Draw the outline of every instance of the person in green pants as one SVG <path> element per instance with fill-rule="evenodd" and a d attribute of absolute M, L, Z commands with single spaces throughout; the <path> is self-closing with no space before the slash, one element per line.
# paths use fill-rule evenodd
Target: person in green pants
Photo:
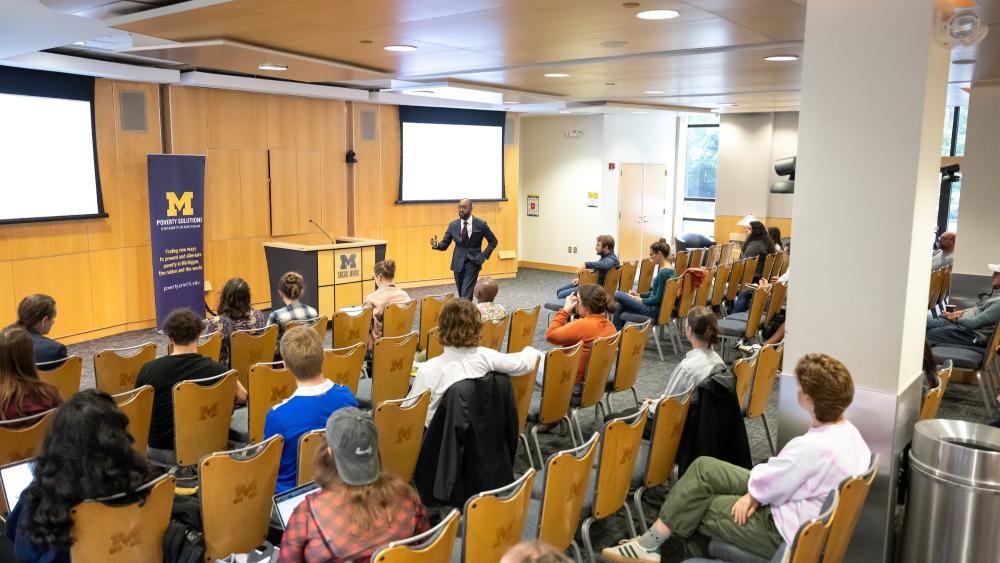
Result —
<path fill-rule="evenodd" d="M 716 538 L 763 557 L 771 557 L 782 543 L 790 544 L 800 525 L 818 516 L 824 499 L 846 477 L 864 472 L 870 463 L 871 453 L 859 432 L 842 414 L 853 400 L 854 388 L 850 374 L 842 363 L 824 354 L 808 354 L 801 359 L 795 369 L 799 405 L 810 414 L 813 423 L 807 433 L 790 441 L 776 457 L 749 470 L 709 457 L 698 457 L 670 491 L 653 526 L 644 534 L 603 550 L 601 556 L 610 561 L 660 561 L 658 549 L 672 534 L 688 539 L 697 533 Z"/>

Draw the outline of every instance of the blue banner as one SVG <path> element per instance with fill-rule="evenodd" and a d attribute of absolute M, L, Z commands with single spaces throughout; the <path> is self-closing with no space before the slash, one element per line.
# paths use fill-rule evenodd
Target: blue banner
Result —
<path fill-rule="evenodd" d="M 183 307 L 190 308 L 203 317 L 205 312 L 204 289 L 204 234 L 203 230 L 205 157 L 192 155 L 149 154 L 147 158 L 153 275 L 157 327 L 162 327 L 164 321 L 172 310 Z"/>

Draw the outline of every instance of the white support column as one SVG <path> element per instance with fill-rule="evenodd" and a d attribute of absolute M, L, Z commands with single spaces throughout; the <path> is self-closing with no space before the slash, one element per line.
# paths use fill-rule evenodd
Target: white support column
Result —
<path fill-rule="evenodd" d="M 934 223 L 941 132 L 950 50 L 933 39 L 934 0 L 809 0 L 807 11 L 796 183 L 793 207 L 794 249 L 791 265 L 784 371 L 781 381 L 781 442 L 803 432 L 808 421 L 797 404 L 792 369 L 805 353 L 825 352 L 842 361 L 852 373 L 856 388 L 855 401 L 847 415 L 881 458 L 879 476 L 851 546 L 848 561 L 891 561 L 891 507 L 894 500 L 896 455 L 908 441 L 919 406 L 919 384 L 930 268 L 929 232 Z"/>

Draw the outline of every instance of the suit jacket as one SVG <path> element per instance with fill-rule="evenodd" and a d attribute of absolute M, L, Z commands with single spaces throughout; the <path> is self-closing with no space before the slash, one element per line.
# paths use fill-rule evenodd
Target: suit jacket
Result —
<path fill-rule="evenodd" d="M 65 346 L 59 342 L 37 333 L 32 332 L 33 347 L 36 363 L 41 363 L 67 358 L 67 350 Z M 53 369 L 51 366 L 46 369 Z"/>
<path fill-rule="evenodd" d="M 463 380 L 452 385 L 445 393 L 424 435 L 413 480 L 425 506 L 444 505 L 462 507 L 467 499 L 480 492 L 504 486 L 514 481 L 513 465 L 519 430 L 517 409 L 509 376 L 492 371 L 483 377 Z"/>
<path fill-rule="evenodd" d="M 364 298 L 363 306 L 373 308 L 373 318 L 367 345 L 369 349 L 372 349 L 375 340 L 382 336 L 382 327 L 384 310 L 390 303 L 405 303 L 411 300 L 410 296 L 403 290 L 397 287 L 393 284 L 388 284 L 377 289 Z"/>
<path fill-rule="evenodd" d="M 497 246 L 498 241 L 485 220 L 473 216 L 471 222 L 471 230 L 468 234 L 468 241 L 463 244 L 461 233 L 462 228 L 460 218 L 450 222 L 443 238 L 433 248 L 440 251 L 445 251 L 454 240 L 455 244 L 450 270 L 454 272 L 461 272 L 467 262 L 472 262 L 477 269 L 488 259 Z M 488 243 L 486 249 L 482 251 L 482 244 L 484 237 Z"/>
<path fill-rule="evenodd" d="M 753 466 L 747 433 L 743 418 L 735 392 L 735 378 L 723 364 L 713 369 L 712 374 L 696 387 L 688 412 L 676 459 L 679 475 L 683 475 L 694 460 L 701 456 L 710 456 L 749 469 Z"/>

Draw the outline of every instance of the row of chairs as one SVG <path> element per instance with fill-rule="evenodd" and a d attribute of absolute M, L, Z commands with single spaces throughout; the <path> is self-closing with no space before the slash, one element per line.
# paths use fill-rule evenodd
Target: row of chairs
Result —
<path fill-rule="evenodd" d="M 952 266 L 950 265 L 932 271 L 930 281 L 929 292 L 928 309 L 934 311 L 945 304 L 950 293 L 950 289 L 952 270 Z"/>

